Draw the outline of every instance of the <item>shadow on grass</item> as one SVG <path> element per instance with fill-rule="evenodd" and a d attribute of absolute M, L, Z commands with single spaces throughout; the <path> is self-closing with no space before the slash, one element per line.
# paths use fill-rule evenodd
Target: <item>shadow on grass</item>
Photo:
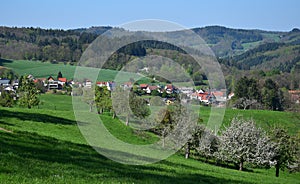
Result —
<path fill-rule="evenodd" d="M 17 118 L 23 121 L 31 121 L 47 123 L 60 124 L 75 124 L 78 122 L 71 120 L 54 116 L 50 115 L 37 113 L 26 112 L 17 112 L 9 111 L 4 109 L 0 109 L 0 117 L 3 118 L 7 117 L 8 118 Z"/>
<path fill-rule="evenodd" d="M 239 168 L 239 166 L 234 164 L 235 163 L 229 163 L 229 164 L 225 162 L 219 162 L 221 161 L 216 162 L 216 161 L 211 159 L 207 159 L 196 154 L 197 155 L 193 155 L 192 154 L 191 159 L 198 160 L 200 162 L 208 164 L 212 166 L 216 166 L 220 167 L 234 170 L 238 170 Z M 246 172 L 253 173 L 254 171 L 253 169 L 249 168 L 243 168 L 243 171 L 241 172 Z M 184 158 L 184 153 L 182 152 L 178 153 L 181 154 Z"/>
<path fill-rule="evenodd" d="M 124 165 L 110 160 L 100 155 L 90 147 L 86 145 L 76 144 L 70 142 L 58 140 L 53 138 L 39 135 L 35 133 L 17 132 L 13 134 L 0 132 L 0 171 L 10 175 L 20 175 L 24 177 L 34 178 L 53 177 L 50 173 L 54 173 L 58 175 L 66 176 L 70 175 L 74 180 L 79 179 L 86 178 L 87 182 L 91 179 L 98 181 L 106 181 L 138 183 L 224 183 L 241 183 L 241 181 L 214 177 L 197 173 L 179 172 L 174 171 L 175 167 L 179 167 L 174 163 L 166 161 L 162 161 L 157 164 L 145 165 L 138 166 Z"/>
<path fill-rule="evenodd" d="M 0 124 L 4 125 L 13 126 L 14 126 L 14 124 L 5 122 L 0 120 Z M 0 115 L 2 115 L 1 112 Z"/>
<path fill-rule="evenodd" d="M 3 66 L 4 63 L 12 63 L 12 61 L 10 60 L 8 60 L 0 58 L 0 66 Z"/>

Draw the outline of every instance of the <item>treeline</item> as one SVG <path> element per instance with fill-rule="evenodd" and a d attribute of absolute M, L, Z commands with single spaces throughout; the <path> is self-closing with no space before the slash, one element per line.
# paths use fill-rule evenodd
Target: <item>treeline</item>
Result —
<path fill-rule="evenodd" d="M 210 44 L 217 44 L 217 43 L 222 41 L 224 38 L 228 37 L 235 41 L 240 43 L 253 42 L 259 41 L 263 39 L 263 36 L 258 31 L 252 30 L 232 29 L 224 27 L 218 26 L 211 26 L 203 28 L 198 28 L 192 29 L 201 36 Z"/>
<path fill-rule="evenodd" d="M 237 108 L 246 110 L 247 109 L 261 109 L 277 111 L 290 110 L 297 110 L 292 108 L 294 108 L 295 102 L 292 102 L 288 93 L 287 90 L 283 90 L 279 87 L 278 83 L 270 78 L 263 80 L 258 80 L 254 78 L 243 77 L 238 80 L 235 86 L 234 91 L 234 96 L 232 100 L 232 106 Z"/>
<path fill-rule="evenodd" d="M 249 50 L 242 54 L 236 56 L 224 58 L 219 59 L 219 62 L 226 65 L 226 66 L 235 67 L 241 70 L 249 70 L 259 68 L 263 68 L 268 70 L 277 69 L 283 72 L 291 72 L 296 63 L 300 61 L 300 47 L 291 44 L 283 43 L 277 43 L 273 42 L 271 43 L 266 43 L 259 46 L 253 49 Z"/>
<path fill-rule="evenodd" d="M 81 55 L 85 49 L 97 36 L 96 34 L 82 32 L 82 33 L 76 31 L 70 30 L 49 29 L 33 28 L 16 28 L 0 27 L 0 55 L 2 58 L 19 59 L 33 60 L 50 61 L 76 62 L 80 59 Z"/>

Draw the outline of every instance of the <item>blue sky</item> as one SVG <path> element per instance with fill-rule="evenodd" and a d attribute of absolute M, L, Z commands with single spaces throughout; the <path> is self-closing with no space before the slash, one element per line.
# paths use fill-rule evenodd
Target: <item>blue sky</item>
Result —
<path fill-rule="evenodd" d="M 1 10 L 0 13 L 0 25 L 8 26 L 27 27 L 57 28 L 66 29 L 95 26 L 103 26 L 108 25 L 113 26 L 117 26 L 130 21 L 145 19 L 159 19 L 171 21 L 182 25 L 189 28 L 196 27 L 201 27 L 211 25 L 220 25 L 235 28 L 260 29 L 282 31 L 288 31 L 295 27 L 300 28 L 300 0 L 202 0 L 153 0 L 149 1 L 137 0 L 109 0 L 105 1 L 97 0 L 19 0 L 5 0 L 0 3 Z"/>

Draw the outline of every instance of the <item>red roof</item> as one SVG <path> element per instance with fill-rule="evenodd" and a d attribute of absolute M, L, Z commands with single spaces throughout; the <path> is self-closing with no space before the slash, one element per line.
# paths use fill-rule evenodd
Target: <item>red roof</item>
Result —
<path fill-rule="evenodd" d="M 143 88 L 147 88 L 148 86 L 148 84 L 140 84 L 140 87 Z"/>
<path fill-rule="evenodd" d="M 106 85 L 108 83 L 106 82 L 96 82 L 97 85 Z"/>
<path fill-rule="evenodd" d="M 216 96 L 223 97 L 224 95 L 224 93 L 220 91 L 215 91 L 217 92 L 213 92 L 214 96 Z"/>
<path fill-rule="evenodd" d="M 152 90 L 155 90 L 159 87 L 155 86 L 149 86 L 149 88 L 152 92 Z"/>
<path fill-rule="evenodd" d="M 67 82 L 67 79 L 65 78 L 58 78 L 58 81 L 63 82 Z"/>

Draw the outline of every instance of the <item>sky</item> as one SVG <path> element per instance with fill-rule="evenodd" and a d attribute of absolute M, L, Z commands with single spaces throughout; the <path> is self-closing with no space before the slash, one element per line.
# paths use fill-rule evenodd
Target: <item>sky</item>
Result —
<path fill-rule="evenodd" d="M 170 21 L 181 25 L 188 28 L 202 27 L 213 25 L 218 25 L 232 28 L 251 29 L 258 29 L 274 31 L 289 31 L 295 28 L 300 28 L 300 0 L 180 0 L 122 0 L 108 0 L 104 1 L 98 0 L 3 0 L 0 4 L 0 26 L 33 27 L 60 29 L 69 29 L 96 26 L 118 26 L 131 21 L 147 19 L 156 19 Z"/>

